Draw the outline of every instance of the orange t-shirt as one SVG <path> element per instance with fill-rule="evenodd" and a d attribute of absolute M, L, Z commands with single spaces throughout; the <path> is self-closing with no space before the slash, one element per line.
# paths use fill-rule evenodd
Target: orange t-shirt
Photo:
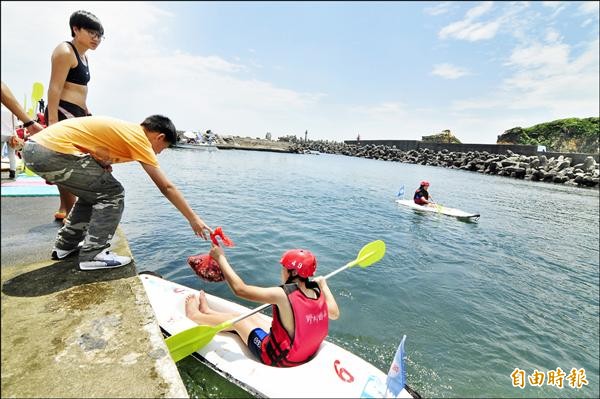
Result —
<path fill-rule="evenodd" d="M 159 167 L 158 160 L 146 135 L 141 125 L 103 116 L 89 116 L 66 119 L 50 126 L 31 137 L 33 141 L 53 151 L 65 154 L 78 155 L 89 153 L 93 157 L 106 163 L 120 163 L 134 161 L 138 161 L 152 166 Z"/>

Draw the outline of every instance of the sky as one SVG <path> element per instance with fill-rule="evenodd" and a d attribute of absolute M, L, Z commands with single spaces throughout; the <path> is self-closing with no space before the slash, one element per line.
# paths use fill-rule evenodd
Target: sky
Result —
<path fill-rule="evenodd" d="M 33 82 L 41 82 L 47 91 L 50 75 L 50 55 L 59 42 L 70 40 L 69 15 L 80 8 L 92 12 L 102 21 L 106 36 L 98 48 L 87 52 L 91 75 L 87 102 L 90 112 L 139 123 L 147 116 L 160 113 L 171 118 L 179 130 L 204 131 L 210 129 L 217 134 L 264 138 L 268 131 L 274 138 L 291 135 L 317 140 L 354 140 L 359 133 L 362 140 L 414 140 L 449 129 L 462 143 L 495 143 L 498 135 L 516 126 L 526 127 L 562 118 L 599 116 L 599 2 L 358 2 L 125 2 L 48 2 L 1 1 L 1 77 L 21 102 L 31 97 Z"/>

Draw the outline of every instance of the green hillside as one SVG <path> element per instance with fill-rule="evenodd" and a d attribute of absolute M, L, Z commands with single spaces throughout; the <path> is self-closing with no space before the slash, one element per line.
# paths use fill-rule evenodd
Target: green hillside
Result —
<path fill-rule="evenodd" d="M 498 137 L 497 144 L 521 144 L 542 145 L 546 146 L 547 151 L 564 152 L 599 153 L 599 148 L 600 126 L 598 117 L 582 118 L 567 118 L 539 124 L 526 128 L 516 127 L 506 131 Z"/>

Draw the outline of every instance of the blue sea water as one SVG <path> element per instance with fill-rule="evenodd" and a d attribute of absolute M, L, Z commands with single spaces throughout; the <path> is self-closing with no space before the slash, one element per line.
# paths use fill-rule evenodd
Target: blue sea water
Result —
<path fill-rule="evenodd" d="M 385 240 L 388 249 L 383 260 L 365 269 L 356 267 L 332 277 L 329 283 L 341 309 L 341 319 L 331 323 L 329 340 L 363 357 L 386 373 L 402 336 L 406 333 L 407 383 L 426 397 L 599 397 L 599 190 L 518 180 L 450 169 L 331 155 L 305 155 L 231 150 L 212 153 L 174 148 L 158 156 L 162 167 L 196 211 L 211 227 L 221 226 L 237 246 L 226 249 L 231 264 L 247 283 L 266 286 L 279 284 L 279 259 L 285 250 L 298 247 L 309 248 L 318 257 L 318 274 L 325 274 L 355 259 L 363 245 L 378 239 Z M 187 264 L 187 256 L 209 251 L 210 244 L 194 236 L 185 218 L 162 196 L 138 164 L 115 165 L 115 174 L 126 188 L 126 205 L 122 226 L 139 269 L 158 272 L 167 279 L 231 299 L 235 298 L 225 283 L 208 283 L 198 278 Z M 394 203 L 401 184 L 409 198 L 421 179 L 431 181 L 430 193 L 438 203 L 482 215 L 476 224 L 437 214 L 421 214 Z M 191 370 L 193 362 L 181 362 L 179 366 L 191 396 L 237 396 L 236 389 L 204 370 Z M 588 384 L 574 389 L 565 377 L 563 389 L 548 383 L 548 373 L 560 367 L 568 376 L 572 369 L 583 369 Z M 526 382 L 524 388 L 513 386 L 513 370 L 523 370 L 527 379 L 536 370 L 547 375 L 540 387 Z"/>

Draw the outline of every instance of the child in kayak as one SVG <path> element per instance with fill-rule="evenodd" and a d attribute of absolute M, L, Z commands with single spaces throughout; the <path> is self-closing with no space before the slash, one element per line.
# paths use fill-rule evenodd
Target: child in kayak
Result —
<path fill-rule="evenodd" d="M 238 276 L 228 262 L 221 248 L 213 244 L 210 255 L 219 265 L 226 281 L 235 295 L 241 298 L 255 302 L 273 304 L 273 316 L 271 324 L 257 315 L 248 317 L 234 324 L 228 331 L 235 331 L 258 359 L 265 364 L 278 367 L 293 367 L 307 362 L 314 356 L 328 333 L 328 319 L 336 320 L 339 316 L 339 308 L 323 277 L 316 277 L 313 282 L 307 279 L 315 274 L 317 263 L 315 256 L 309 250 L 295 249 L 285 252 L 280 261 L 282 267 L 281 271 L 282 285 L 268 288 L 248 285 Z M 209 307 L 204 292 L 200 291 L 198 296 L 191 295 L 186 298 L 186 316 L 198 324 L 214 326 L 238 316 L 240 314 L 216 312 Z"/>
<path fill-rule="evenodd" d="M 421 181 L 420 186 L 415 192 L 413 199 L 416 204 L 424 206 L 435 206 L 433 200 L 427 191 L 430 185 L 428 181 Z"/>

